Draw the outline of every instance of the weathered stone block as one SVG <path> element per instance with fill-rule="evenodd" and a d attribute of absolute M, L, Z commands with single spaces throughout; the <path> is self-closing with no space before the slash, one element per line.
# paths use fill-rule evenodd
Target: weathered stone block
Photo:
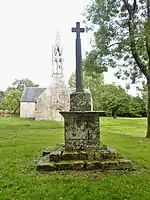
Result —
<path fill-rule="evenodd" d="M 56 167 L 55 162 L 49 162 L 49 156 L 45 156 L 43 157 L 42 157 L 37 166 L 37 170 L 40 171 L 52 171 L 56 170 Z"/>
<path fill-rule="evenodd" d="M 56 167 L 55 162 L 51 162 L 49 163 L 39 163 L 37 166 L 37 170 L 40 171 L 52 171 L 56 170 Z"/>
<path fill-rule="evenodd" d="M 74 159 L 77 160 L 87 160 L 88 159 L 88 155 L 87 152 L 81 151 L 77 152 L 74 152 Z"/>
<path fill-rule="evenodd" d="M 99 150 L 95 151 L 94 152 L 94 159 L 98 161 L 100 160 L 100 155 L 101 151 Z"/>
<path fill-rule="evenodd" d="M 84 168 L 85 162 L 83 161 L 61 161 L 57 163 L 56 164 L 56 169 L 59 170 L 80 170 Z"/>
<path fill-rule="evenodd" d="M 97 151 L 95 151 L 95 159 L 98 160 L 100 160 L 113 159 L 117 158 L 118 155 L 115 149 L 113 148 L 107 147 L 109 148 L 105 148 L 104 150 L 104 148 Z"/>
<path fill-rule="evenodd" d="M 51 152 L 49 155 L 49 160 L 51 161 L 55 161 L 56 162 L 60 160 L 61 158 L 61 151 L 53 151 L 55 152 Z"/>
<path fill-rule="evenodd" d="M 96 170 L 100 169 L 100 162 L 98 161 L 92 161 L 90 162 L 86 162 L 86 168 L 84 169 L 89 170 Z"/>
<path fill-rule="evenodd" d="M 131 170 L 132 168 L 132 162 L 128 160 L 122 159 L 120 160 L 111 160 L 100 162 L 101 169 L 104 170 L 127 170 L 125 169 Z"/>
<path fill-rule="evenodd" d="M 75 152 L 71 151 L 64 151 L 62 154 L 61 159 L 64 160 L 87 160 L 88 158 L 88 154 L 86 152 L 82 151 Z"/>
<path fill-rule="evenodd" d="M 118 161 L 114 161 L 110 160 L 108 161 L 104 161 L 100 162 L 101 169 L 104 170 L 113 170 L 118 169 Z"/>
<path fill-rule="evenodd" d="M 69 161 L 61 161 L 57 163 L 56 164 L 56 170 L 71 170 L 72 168 L 72 163 Z"/>
<path fill-rule="evenodd" d="M 80 92 L 73 92 L 75 93 L 71 93 L 70 96 L 70 111 L 91 111 L 92 107 L 93 107 L 91 103 L 92 103 L 91 98 L 91 97 L 90 93 Z"/>
<path fill-rule="evenodd" d="M 53 151 L 55 147 L 54 146 L 50 146 L 46 148 L 43 152 L 43 156 L 49 155 L 51 152 L 52 151 Z"/>
<path fill-rule="evenodd" d="M 125 170 L 125 169 L 132 170 L 133 168 L 132 162 L 130 160 L 124 159 L 120 159 L 119 161 L 120 169 Z"/>
<path fill-rule="evenodd" d="M 91 161 L 95 160 L 95 152 L 93 151 L 87 151 L 88 155 L 88 160 Z"/>
<path fill-rule="evenodd" d="M 62 160 L 74 160 L 74 154 L 71 150 L 71 152 L 67 151 L 64 151 L 62 155 Z"/>
<path fill-rule="evenodd" d="M 100 159 L 108 159 L 113 157 L 113 153 L 112 155 L 108 150 L 104 150 L 100 152 Z"/>
<path fill-rule="evenodd" d="M 50 154 L 50 151 L 44 150 L 42 156 L 45 156 Z"/>
<path fill-rule="evenodd" d="M 100 145 L 100 137 L 99 116 L 104 114 L 102 113 L 104 112 L 96 112 L 83 111 L 85 112 L 77 111 L 72 111 L 68 112 L 60 112 L 64 117 L 65 137 L 65 148 L 67 151 L 70 150 L 78 150 L 95 149 L 99 149 Z"/>
<path fill-rule="evenodd" d="M 116 150 L 117 149 L 115 149 L 111 147 L 107 147 L 107 150 L 110 154 L 112 159 L 113 158 L 117 158 L 118 154 Z"/>
<path fill-rule="evenodd" d="M 83 161 L 78 160 L 80 161 L 73 161 L 72 165 L 72 169 L 75 170 L 82 170 L 84 168 L 85 164 L 85 162 Z"/>
<path fill-rule="evenodd" d="M 61 143 L 62 144 L 58 144 L 55 146 L 48 146 L 43 152 L 43 156 L 49 155 L 50 153 L 55 151 L 59 151 L 63 152 L 65 148 L 65 145 Z"/>

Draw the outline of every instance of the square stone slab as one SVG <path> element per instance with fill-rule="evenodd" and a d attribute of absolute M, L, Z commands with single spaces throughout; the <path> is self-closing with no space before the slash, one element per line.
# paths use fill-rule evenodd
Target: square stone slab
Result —
<path fill-rule="evenodd" d="M 54 151 L 50 153 L 49 156 L 49 160 L 52 161 L 56 162 L 60 160 L 61 158 L 61 156 L 62 152 L 60 151 Z"/>
<path fill-rule="evenodd" d="M 57 163 L 56 164 L 56 169 L 59 170 L 82 170 L 84 168 L 85 162 L 83 161 L 61 161 Z"/>
<path fill-rule="evenodd" d="M 108 160 L 100 162 L 101 169 L 104 170 L 132 170 L 132 162 L 129 160 L 124 159 L 120 159 L 118 160 Z"/>
<path fill-rule="evenodd" d="M 37 171 L 55 171 L 56 170 L 56 166 L 55 162 L 49 162 L 49 156 L 46 156 L 42 157 L 37 166 Z"/>
<path fill-rule="evenodd" d="M 96 170 L 100 169 L 100 162 L 98 161 L 88 161 L 86 162 L 86 166 L 85 170 Z"/>

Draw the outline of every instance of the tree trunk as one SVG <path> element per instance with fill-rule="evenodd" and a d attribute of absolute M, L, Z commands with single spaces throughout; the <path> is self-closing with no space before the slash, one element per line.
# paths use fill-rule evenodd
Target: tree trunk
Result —
<path fill-rule="evenodd" d="M 147 132 L 146 137 L 149 138 L 150 138 L 150 80 L 148 81 L 147 82 L 148 94 L 148 98 L 147 111 Z"/>
<path fill-rule="evenodd" d="M 13 112 L 14 116 L 16 113 L 17 109 L 14 109 Z"/>
<path fill-rule="evenodd" d="M 117 110 L 113 110 L 112 115 L 113 115 L 113 119 L 116 119 L 117 117 Z"/>

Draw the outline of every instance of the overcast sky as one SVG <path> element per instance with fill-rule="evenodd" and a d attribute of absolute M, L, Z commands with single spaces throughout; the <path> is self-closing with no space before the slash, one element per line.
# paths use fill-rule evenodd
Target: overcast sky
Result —
<path fill-rule="evenodd" d="M 54 44 L 57 27 L 60 31 L 61 39 L 64 50 L 64 70 L 66 82 L 70 75 L 75 69 L 75 33 L 71 33 L 71 28 L 75 25 L 76 21 L 82 22 L 83 18 L 81 14 L 86 6 L 91 0 L 78 0 L 74 1 L 68 0 L 29 0 L 1 0 L 0 3 L 0 69 L 0 90 L 5 90 L 15 79 L 28 78 L 42 87 L 46 87 L 50 84 L 51 70 L 51 59 L 52 42 Z M 83 55 L 90 47 L 90 42 L 91 34 L 85 32 L 82 36 L 82 49 Z M 105 81 L 108 82 L 116 81 L 111 72 L 105 75 Z M 120 83 L 122 82 L 118 81 L 116 82 Z"/>

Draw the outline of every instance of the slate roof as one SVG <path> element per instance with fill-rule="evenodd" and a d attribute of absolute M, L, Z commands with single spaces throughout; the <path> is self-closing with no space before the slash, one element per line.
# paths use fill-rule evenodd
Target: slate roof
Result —
<path fill-rule="evenodd" d="M 46 88 L 32 87 L 25 87 L 22 95 L 20 101 L 23 102 L 36 102 L 38 97 L 43 93 Z M 70 88 L 71 92 L 75 92 L 77 90 L 74 88 Z M 85 92 L 89 92 L 89 89 L 84 89 Z"/>
<path fill-rule="evenodd" d="M 32 87 L 25 87 L 22 95 L 20 101 L 23 102 L 36 102 L 37 98 L 43 93 L 46 88 Z"/>

